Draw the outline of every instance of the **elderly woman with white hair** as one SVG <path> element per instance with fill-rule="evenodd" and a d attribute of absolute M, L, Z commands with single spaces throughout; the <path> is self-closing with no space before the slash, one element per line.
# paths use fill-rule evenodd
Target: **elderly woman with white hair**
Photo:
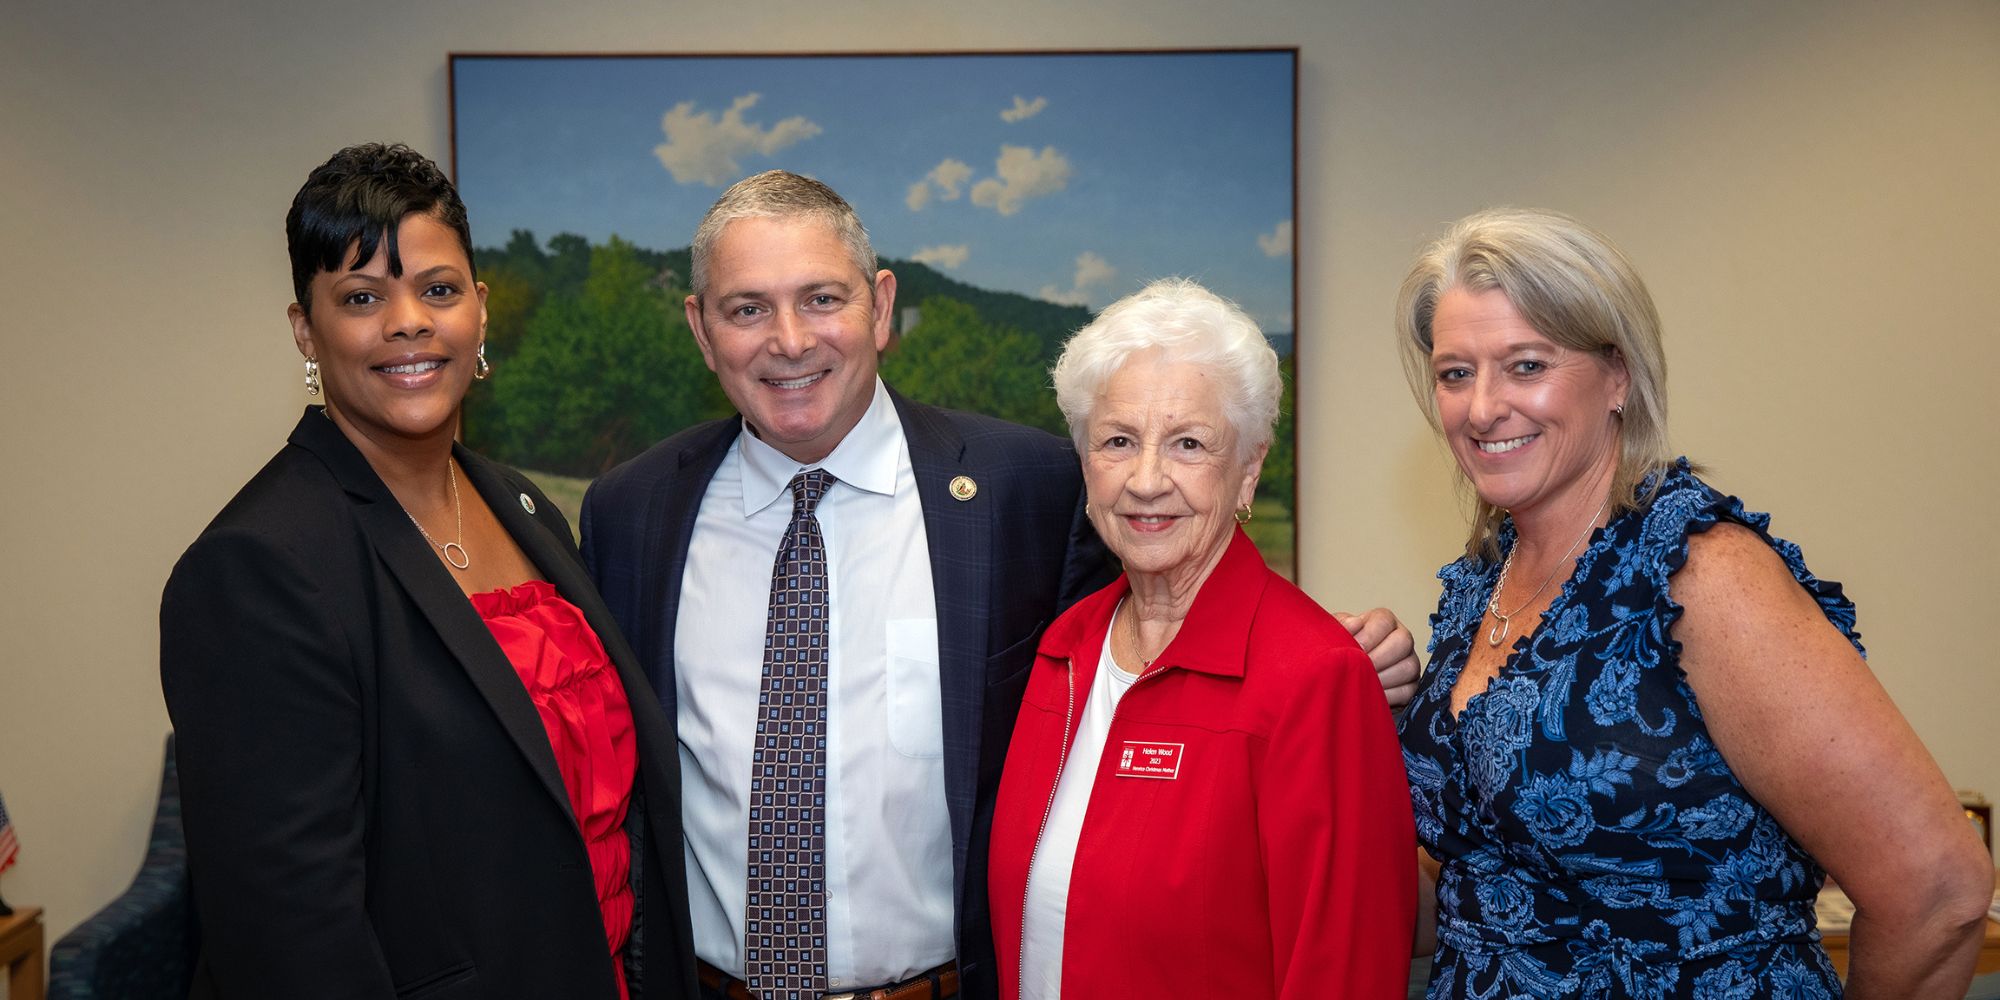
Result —
<path fill-rule="evenodd" d="M 1465 556 L 1443 569 L 1430 672 L 1401 725 L 1419 837 L 1440 866 L 1430 998 L 1834 998 L 1843 991 L 1815 930 L 1814 897 L 1830 871 L 1855 902 L 1848 998 L 1960 997 L 1976 958 L 1993 872 L 1941 772 L 1863 662 L 1853 607 L 1838 585 L 1812 576 L 1797 547 L 1770 534 L 1770 517 L 1717 490 L 1666 448 L 1665 367 L 1657 311 L 1631 263 L 1599 233 L 1561 214 L 1498 209 L 1465 218 L 1421 254 L 1403 286 L 1397 321 L 1413 387 L 1478 500 Z"/>
<path fill-rule="evenodd" d="M 1060 616 L 1041 639 L 1005 765 L 993 824 L 989 887 L 1004 998 L 1222 996 L 1237 998 L 1402 997 L 1406 987 L 1416 891 L 1406 863 L 1415 844 L 1404 778 L 1387 703 L 1368 660 L 1336 619 L 1266 565 L 1242 529 L 1272 435 L 1281 389 L 1277 358 L 1244 312 L 1190 281 L 1169 278 L 1114 304 L 1070 340 L 1053 372 L 1059 401 L 1082 457 L 1089 520 L 1125 567 L 1125 575 Z"/>

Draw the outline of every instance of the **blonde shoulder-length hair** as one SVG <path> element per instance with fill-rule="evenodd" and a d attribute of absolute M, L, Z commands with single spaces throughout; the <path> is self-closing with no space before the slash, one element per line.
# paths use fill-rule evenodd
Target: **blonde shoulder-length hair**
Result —
<path fill-rule="evenodd" d="M 1421 251 L 1401 287 L 1397 308 L 1397 330 L 1405 372 L 1413 392 L 1434 429 L 1442 432 L 1434 392 L 1432 324 L 1440 297 L 1449 290 L 1500 290 L 1538 333 L 1564 348 L 1622 360 L 1631 381 L 1618 429 L 1620 457 L 1610 490 L 1613 514 L 1647 504 L 1671 461 L 1666 432 L 1666 368 L 1659 316 L 1649 292 L 1628 259 L 1601 233 L 1566 215 L 1546 210 L 1495 208 L 1463 218 Z M 1498 533 L 1506 512 L 1477 498 L 1466 554 L 1490 560 L 1498 559 Z M 1641 492 L 1650 475 L 1652 485 Z"/>

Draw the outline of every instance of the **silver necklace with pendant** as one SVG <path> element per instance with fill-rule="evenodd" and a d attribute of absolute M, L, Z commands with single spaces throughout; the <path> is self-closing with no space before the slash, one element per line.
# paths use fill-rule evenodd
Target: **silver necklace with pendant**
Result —
<path fill-rule="evenodd" d="M 1509 552 L 1490 598 L 1487 611 L 1497 620 L 1485 636 L 1489 646 L 1498 647 L 1510 632 L 1510 619 L 1535 602 L 1554 578 L 1566 561 L 1596 526 L 1597 518 L 1603 514 L 1608 505 L 1609 495 L 1586 524 L 1585 529 L 1555 563 L 1549 574 L 1531 596 L 1510 613 L 1502 613 L 1499 609 L 1499 601 L 1515 556 L 1519 549 L 1519 543 Z"/>

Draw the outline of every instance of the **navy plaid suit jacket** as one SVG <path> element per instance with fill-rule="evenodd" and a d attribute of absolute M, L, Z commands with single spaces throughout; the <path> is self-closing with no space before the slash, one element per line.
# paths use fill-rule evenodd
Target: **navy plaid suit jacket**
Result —
<path fill-rule="evenodd" d="M 986 878 L 988 837 L 1000 773 L 1039 635 L 1059 612 L 1112 580 L 1116 566 L 1082 513 L 1082 474 L 1072 445 L 1054 435 L 991 418 L 918 404 L 892 392 L 910 452 L 924 517 L 937 609 L 946 792 L 952 834 L 957 941 L 963 995 L 970 1000 L 993 1000 L 998 991 L 987 906 Z M 738 417 L 687 428 L 596 480 L 585 497 L 581 521 L 583 557 L 610 610 L 633 645 L 670 721 L 676 718 L 674 646 L 678 601 L 698 508 L 709 482 L 742 427 Z M 977 495 L 967 502 L 951 498 L 948 484 L 962 474 L 977 483 Z"/>

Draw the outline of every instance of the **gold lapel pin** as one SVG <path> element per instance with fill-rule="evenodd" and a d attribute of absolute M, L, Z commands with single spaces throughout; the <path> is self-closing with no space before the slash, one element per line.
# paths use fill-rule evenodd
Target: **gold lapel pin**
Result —
<path fill-rule="evenodd" d="M 949 490 L 953 498 L 959 501 L 969 501 L 975 497 L 978 489 L 974 480 L 967 476 L 961 475 L 953 478 L 949 485 Z"/>
<path fill-rule="evenodd" d="M 525 512 L 531 515 L 535 514 L 536 510 L 536 506 L 532 498 L 526 493 L 519 494 L 519 501 Z"/>

